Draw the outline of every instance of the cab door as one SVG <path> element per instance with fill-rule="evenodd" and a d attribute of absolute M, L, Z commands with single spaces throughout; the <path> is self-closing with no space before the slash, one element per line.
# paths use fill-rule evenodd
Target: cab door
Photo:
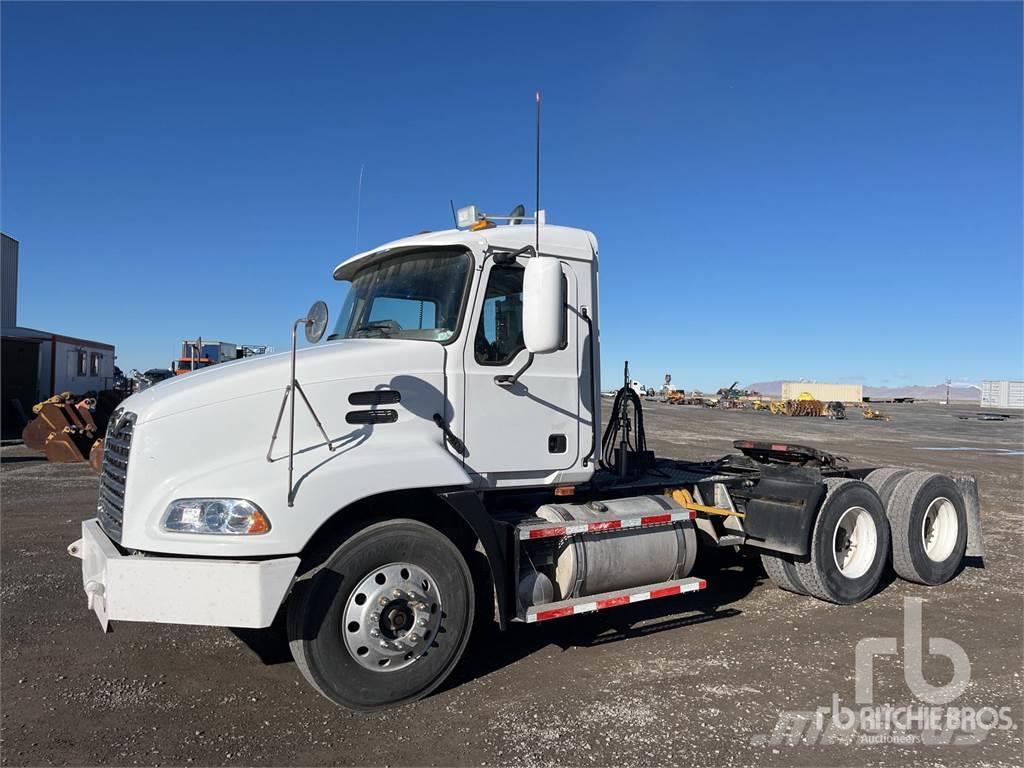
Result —
<path fill-rule="evenodd" d="M 493 481 L 509 473 L 518 473 L 516 480 L 528 480 L 522 473 L 541 475 L 572 467 L 578 460 L 580 436 L 580 404 L 577 323 L 569 321 L 570 308 L 577 304 L 577 285 L 574 271 L 562 263 L 566 310 L 565 335 L 562 348 L 551 354 L 535 355 L 514 384 L 507 383 L 531 360 L 522 340 L 522 293 L 525 257 L 512 264 L 495 264 L 492 257 L 487 257 L 468 321 L 468 335 L 464 350 L 465 388 L 463 418 L 466 451 L 465 464 L 468 471 L 487 476 Z"/>

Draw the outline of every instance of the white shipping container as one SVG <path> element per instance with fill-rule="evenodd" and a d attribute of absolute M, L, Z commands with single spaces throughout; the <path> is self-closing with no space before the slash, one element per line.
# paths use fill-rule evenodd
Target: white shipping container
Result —
<path fill-rule="evenodd" d="M 981 407 L 1020 408 L 1024 408 L 1024 381 L 998 380 L 987 380 L 982 382 Z"/>
<path fill-rule="evenodd" d="M 849 384 L 810 382 L 784 382 L 782 386 L 782 400 L 797 400 L 803 392 L 809 393 L 813 398 L 822 402 L 838 401 L 845 403 L 860 403 L 863 398 L 863 384 Z"/>

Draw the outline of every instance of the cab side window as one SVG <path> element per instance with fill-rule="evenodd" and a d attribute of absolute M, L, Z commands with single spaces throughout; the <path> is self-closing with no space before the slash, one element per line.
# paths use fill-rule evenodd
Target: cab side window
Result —
<path fill-rule="evenodd" d="M 518 265 L 493 265 L 489 274 L 482 313 L 475 338 L 475 358 L 478 363 L 488 365 L 502 365 L 510 363 L 525 346 L 522 331 L 523 311 L 522 298 L 524 269 Z"/>

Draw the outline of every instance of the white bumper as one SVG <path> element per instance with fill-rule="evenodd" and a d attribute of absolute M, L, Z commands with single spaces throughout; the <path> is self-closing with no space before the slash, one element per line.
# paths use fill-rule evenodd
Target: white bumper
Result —
<path fill-rule="evenodd" d="M 95 518 L 82 522 L 82 538 L 68 547 L 69 553 L 82 560 L 83 585 L 91 607 L 106 631 L 109 621 L 118 620 L 258 628 L 270 625 L 288 590 L 300 562 L 297 556 L 256 561 L 133 555 L 123 555 L 103 532 Z"/>

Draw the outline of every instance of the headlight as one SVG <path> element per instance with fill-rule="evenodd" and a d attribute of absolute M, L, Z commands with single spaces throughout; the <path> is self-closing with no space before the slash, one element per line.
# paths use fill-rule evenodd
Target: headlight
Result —
<path fill-rule="evenodd" d="M 265 533 L 270 530 L 270 521 L 262 511 L 252 502 L 242 499 L 220 498 L 192 498 L 175 500 L 169 506 L 163 518 L 162 527 L 165 531 L 207 534 L 249 535 Z"/>

